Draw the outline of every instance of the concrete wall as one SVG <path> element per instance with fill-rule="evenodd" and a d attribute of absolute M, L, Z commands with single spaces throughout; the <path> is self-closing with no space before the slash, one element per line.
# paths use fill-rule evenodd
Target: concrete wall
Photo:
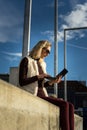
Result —
<path fill-rule="evenodd" d="M 83 118 L 75 114 L 74 116 L 75 118 L 75 130 L 83 130 Z"/>
<path fill-rule="evenodd" d="M 59 109 L 55 106 L 37 97 L 35 97 L 27 92 L 16 87 L 0 80 L 0 130 L 59 130 Z"/>
<path fill-rule="evenodd" d="M 12 85 L 18 86 L 18 67 L 10 67 L 9 82 L 9 83 L 14 84 Z"/>
<path fill-rule="evenodd" d="M 0 81 L 0 130 L 59 130 L 59 114 L 60 116 L 59 108 L 52 104 L 40 98 L 36 97 L 35 97 L 31 94 L 25 91 L 10 84 L 1 80 Z M 82 130 L 82 118 L 76 115 L 75 116 L 75 130 Z"/>

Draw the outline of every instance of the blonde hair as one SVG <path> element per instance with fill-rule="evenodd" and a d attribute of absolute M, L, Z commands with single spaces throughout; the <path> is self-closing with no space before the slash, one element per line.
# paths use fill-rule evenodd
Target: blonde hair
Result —
<path fill-rule="evenodd" d="M 33 48 L 30 52 L 29 57 L 30 55 L 33 59 L 37 59 L 40 58 L 42 49 L 45 47 L 46 48 L 52 45 L 51 44 L 49 41 L 45 40 L 42 40 L 38 42 Z"/>

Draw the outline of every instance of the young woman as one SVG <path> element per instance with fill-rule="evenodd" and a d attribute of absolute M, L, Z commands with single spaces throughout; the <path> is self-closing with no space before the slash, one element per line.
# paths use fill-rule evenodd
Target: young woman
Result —
<path fill-rule="evenodd" d="M 43 99 L 48 101 L 60 107 L 60 126 L 62 130 L 74 130 L 74 106 L 70 103 L 60 99 L 59 98 L 49 97 L 46 88 L 47 86 L 51 86 L 55 83 L 57 83 L 61 82 L 61 77 L 58 78 L 54 80 L 46 81 L 45 79 L 50 76 L 46 71 L 46 64 L 44 60 L 44 58 L 48 56 L 50 54 L 51 48 L 51 44 L 50 42 L 46 40 L 42 40 L 41 42 L 40 40 L 30 52 L 29 56 L 24 57 L 21 61 L 20 63 L 19 70 L 19 83 L 22 88 L 28 91 L 36 96 L 38 96 Z"/>

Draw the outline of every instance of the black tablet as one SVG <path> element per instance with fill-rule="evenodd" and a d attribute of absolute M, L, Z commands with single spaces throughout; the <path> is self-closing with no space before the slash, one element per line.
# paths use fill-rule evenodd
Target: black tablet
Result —
<path fill-rule="evenodd" d="M 60 76 L 62 76 L 62 79 L 68 72 L 68 70 L 64 68 L 58 75 L 55 76 L 57 77 L 50 77 L 52 76 L 45 77 L 50 80 L 58 78 Z"/>

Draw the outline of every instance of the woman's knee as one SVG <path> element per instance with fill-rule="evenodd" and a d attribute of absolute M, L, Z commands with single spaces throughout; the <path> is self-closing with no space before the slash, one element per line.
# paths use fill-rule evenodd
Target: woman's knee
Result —
<path fill-rule="evenodd" d="M 74 107 L 74 105 L 73 104 L 69 102 L 69 107 L 75 108 Z"/>
<path fill-rule="evenodd" d="M 69 103 L 65 101 L 63 101 L 62 103 L 61 101 L 61 106 L 66 109 L 69 108 Z"/>

